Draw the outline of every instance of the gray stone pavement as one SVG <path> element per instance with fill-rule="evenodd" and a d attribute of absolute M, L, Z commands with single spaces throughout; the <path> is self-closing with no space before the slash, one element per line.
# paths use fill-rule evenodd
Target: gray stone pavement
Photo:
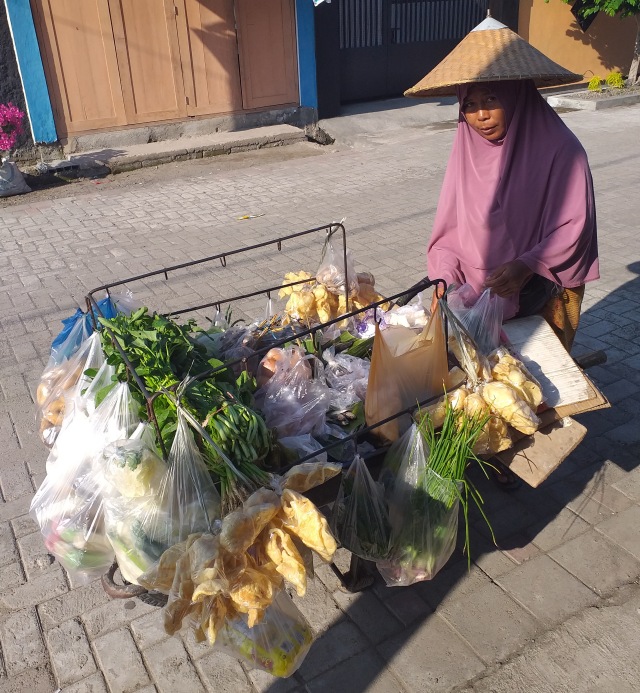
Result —
<path fill-rule="evenodd" d="M 358 266 L 373 271 L 383 292 L 405 289 L 425 274 L 425 249 L 453 132 L 432 125 L 395 129 L 354 142 L 354 148 L 331 146 L 318 155 L 228 170 L 177 167 L 175 180 L 130 177 L 131 186 L 103 187 L 49 200 L 34 197 L 0 209 L 0 446 L 0 693 L 183 692 L 305 691 L 392 692 L 461 691 L 478 693 L 528 691 L 627 693 L 638 689 L 640 538 L 640 492 L 638 396 L 640 389 L 640 248 L 638 241 L 637 165 L 640 155 L 640 105 L 601 113 L 573 112 L 562 115 L 589 150 L 597 192 L 603 279 L 589 286 L 576 351 L 605 348 L 610 361 L 591 372 L 613 405 L 612 409 L 579 417 L 590 430 L 586 440 L 541 487 L 504 494 L 478 479 L 501 549 L 492 547 L 480 522 L 474 517 L 471 570 L 459 549 L 437 579 L 404 589 L 375 588 L 356 596 L 343 592 L 329 568 L 323 565 L 300 606 L 319 636 L 302 667 L 292 679 L 277 682 L 185 637 L 166 638 L 156 609 L 137 600 L 109 601 L 98 582 L 77 587 L 48 555 L 28 511 L 31 496 L 43 478 L 46 451 L 35 435 L 33 393 L 61 318 L 70 314 L 90 288 L 108 281 L 344 218 Z M 226 268 L 182 272 L 178 277 L 132 286 L 138 297 L 158 310 L 183 307 L 277 283 L 284 271 L 316 267 L 320 254 L 320 238 L 229 260 Z M 264 310 L 264 299 L 242 307 L 249 314 Z M 265 214 L 257 219 L 237 221 L 243 214 Z"/>

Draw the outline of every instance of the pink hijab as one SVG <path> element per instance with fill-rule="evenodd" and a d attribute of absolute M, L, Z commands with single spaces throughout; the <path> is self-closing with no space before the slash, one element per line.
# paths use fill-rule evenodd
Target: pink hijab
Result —
<path fill-rule="evenodd" d="M 565 288 L 574 288 L 599 277 L 595 205 L 592 179 L 585 151 L 578 140 L 541 96 L 531 80 L 490 83 L 505 111 L 508 131 L 502 140 L 495 142 L 486 141 L 467 124 L 461 110 L 458 127 L 443 184 L 427 254 L 429 277 L 444 279 L 448 282 L 469 283 L 480 293 L 487 277 L 498 265 L 520 258 L 533 272 Z M 518 296 L 505 300 L 505 320 L 518 312 Z M 471 85 L 463 85 L 456 91 L 461 105 Z"/>

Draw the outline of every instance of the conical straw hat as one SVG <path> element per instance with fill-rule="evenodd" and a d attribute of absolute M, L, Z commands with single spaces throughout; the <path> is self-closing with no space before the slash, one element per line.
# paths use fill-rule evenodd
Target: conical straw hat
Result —
<path fill-rule="evenodd" d="M 414 86 L 404 92 L 404 96 L 419 97 L 455 94 L 455 85 L 493 81 L 532 79 L 538 87 L 572 83 L 583 80 L 582 75 L 572 73 L 551 60 L 507 27 L 489 16 L 469 33 L 436 67 Z"/>

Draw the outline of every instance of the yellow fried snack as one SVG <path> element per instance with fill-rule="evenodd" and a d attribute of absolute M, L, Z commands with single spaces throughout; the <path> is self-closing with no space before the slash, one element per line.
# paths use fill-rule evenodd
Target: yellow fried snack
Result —
<path fill-rule="evenodd" d="M 313 291 L 309 289 L 305 289 L 300 291 L 296 291 L 292 293 L 285 307 L 285 312 L 289 315 L 291 319 L 307 323 L 317 321 L 316 300 Z"/>
<path fill-rule="evenodd" d="M 265 552 L 274 564 L 277 571 L 286 580 L 295 587 L 298 596 L 302 597 L 306 594 L 307 578 L 303 560 L 290 535 L 283 530 L 273 527 L 266 530 Z"/>
<path fill-rule="evenodd" d="M 260 488 L 249 496 L 243 504 L 244 509 L 248 507 L 262 505 L 270 503 L 278 507 L 280 506 L 280 501 L 278 496 L 273 490 L 266 488 Z"/>
<path fill-rule="evenodd" d="M 322 323 L 328 322 L 334 318 L 333 307 L 334 304 L 329 297 L 334 295 L 327 290 L 326 285 L 318 284 L 313 289 L 313 293 L 315 297 L 315 305 L 319 321 Z"/>
<path fill-rule="evenodd" d="M 292 272 L 285 274 L 283 284 L 283 288 L 280 289 L 278 295 L 280 299 L 290 295 L 294 292 L 299 290 L 303 287 L 309 284 L 298 284 L 294 286 L 285 286 L 297 281 L 311 279 L 311 276 L 308 272 L 302 271 L 298 273 Z"/>
<path fill-rule="evenodd" d="M 210 644 L 214 645 L 218 634 L 228 616 L 227 612 L 226 599 L 220 595 L 207 601 L 203 606 L 200 626 Z"/>
<path fill-rule="evenodd" d="M 171 589 L 176 570 L 176 565 L 178 561 L 187 550 L 187 541 L 171 546 L 171 547 L 163 552 L 158 562 L 150 569 L 138 577 L 138 583 L 142 586 L 149 590 L 155 590 L 167 595 Z"/>
<path fill-rule="evenodd" d="M 494 454 L 505 450 L 511 447 L 512 443 L 507 424 L 503 420 L 496 416 L 492 416 L 489 421 L 488 427 L 489 443 L 489 449 Z"/>
<path fill-rule="evenodd" d="M 336 541 L 331 533 L 326 519 L 311 501 L 300 494 L 290 489 L 285 489 L 282 494 L 282 509 L 278 516 L 282 521 L 285 528 L 293 534 L 299 537 L 303 543 L 317 553 L 325 561 L 330 562 L 337 548 Z"/>
<path fill-rule="evenodd" d="M 280 503 L 277 495 L 273 493 L 273 498 L 264 503 L 249 505 L 228 514 L 223 521 L 220 536 L 220 544 L 223 548 L 231 553 L 241 553 L 245 551 L 252 545 L 259 534 L 280 509 Z"/>
<path fill-rule="evenodd" d="M 191 577 L 191 556 L 187 550 L 177 562 L 174 578 L 170 594 L 170 598 L 163 612 L 164 625 L 165 631 L 168 635 L 173 635 L 180 630 L 184 618 L 189 613 L 191 609 L 194 586 Z"/>
<path fill-rule="evenodd" d="M 230 587 L 229 594 L 229 598 L 238 612 L 242 613 L 249 614 L 250 610 L 262 610 L 271 604 L 275 596 L 275 587 L 269 576 L 264 572 L 255 568 L 247 567 L 239 577 L 235 584 Z"/>
<path fill-rule="evenodd" d="M 515 389 L 505 383 L 494 381 L 485 384 L 481 391 L 482 396 L 489 405 L 494 413 L 525 435 L 532 435 L 538 428 L 540 421 L 529 405 L 519 397 Z"/>
<path fill-rule="evenodd" d="M 356 308 L 363 308 L 375 302 L 381 301 L 385 298 L 375 290 L 371 284 L 367 283 L 363 283 L 359 285 L 359 290 L 353 301 Z M 386 311 L 391 307 L 389 302 L 386 302 L 380 305 L 381 310 Z"/>
<path fill-rule="evenodd" d="M 303 493 L 321 484 L 340 473 L 343 470 L 341 465 L 325 462 L 308 462 L 296 465 L 286 472 L 283 479 L 283 488 L 287 488 L 299 493 Z"/>

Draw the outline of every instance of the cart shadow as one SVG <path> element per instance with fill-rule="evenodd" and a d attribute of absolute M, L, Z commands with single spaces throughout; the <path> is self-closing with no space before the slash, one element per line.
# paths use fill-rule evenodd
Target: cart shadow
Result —
<path fill-rule="evenodd" d="M 363 693 L 379 684 L 394 685 L 392 674 L 411 660 L 412 678 L 423 676 L 423 684 L 454 669 L 452 662 L 435 663 L 428 649 L 442 650 L 432 641 L 441 628 L 430 621 L 443 617 L 463 638 L 469 656 L 478 657 L 473 640 L 466 637 L 465 629 L 469 616 L 486 609 L 485 619 L 492 617 L 489 592 L 502 577 L 575 538 L 630 503 L 624 494 L 611 486 L 640 464 L 640 428 L 633 407 L 619 403 L 640 390 L 640 348 L 636 348 L 640 334 L 640 276 L 635 277 L 584 312 L 573 355 L 603 347 L 610 361 L 589 371 L 589 375 L 612 404 L 612 408 L 575 416 L 589 430 L 584 440 L 542 484 L 534 489 L 524 483 L 513 491 L 505 492 L 475 467 L 469 478 L 484 499 L 484 510 L 491 521 L 492 531 L 476 509 L 469 509 L 471 565 L 463 549 L 464 532 L 459 530 L 457 547 L 447 565 L 431 580 L 400 589 L 389 588 L 375 570 L 373 587 L 359 594 L 347 594 L 327 572 L 319 575 L 343 612 L 318 638 L 291 686 L 283 689 L 281 680 L 266 689 L 271 693 L 295 690 L 317 692 L 336 690 Z M 594 340 L 597 330 L 588 328 L 607 320 L 611 327 Z M 626 267 L 632 274 L 640 275 L 640 260 Z"/>

